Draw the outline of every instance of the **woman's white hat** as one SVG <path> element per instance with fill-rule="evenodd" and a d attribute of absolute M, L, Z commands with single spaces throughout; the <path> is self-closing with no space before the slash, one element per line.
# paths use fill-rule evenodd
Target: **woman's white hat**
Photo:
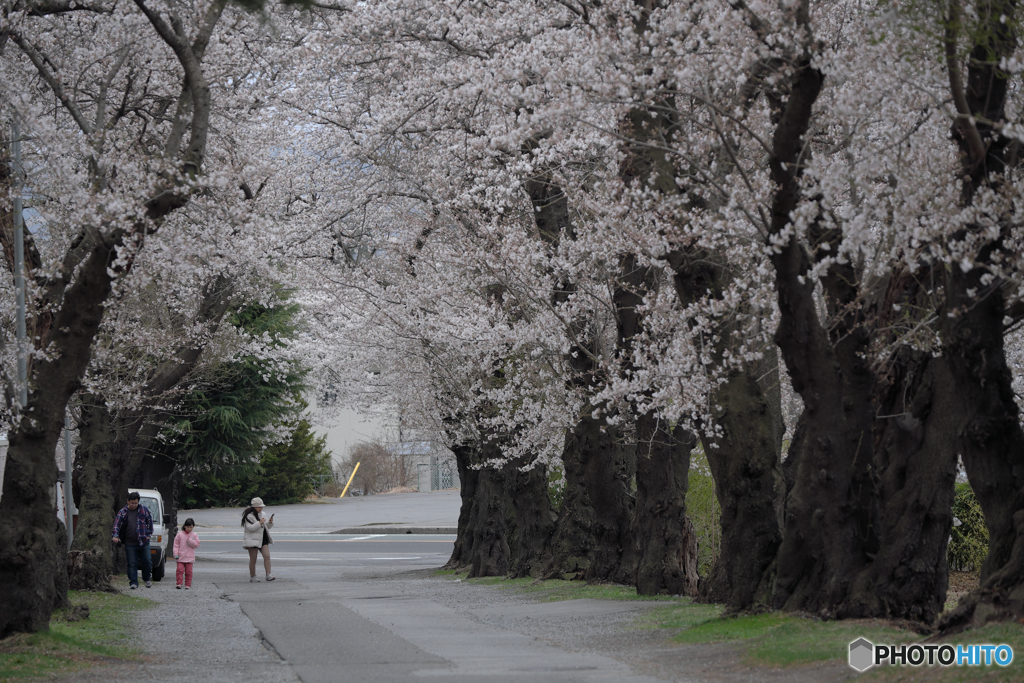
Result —
<path fill-rule="evenodd" d="M 252 507 L 264 507 L 264 503 L 261 498 L 255 497 L 251 500 L 250 505 Z"/>

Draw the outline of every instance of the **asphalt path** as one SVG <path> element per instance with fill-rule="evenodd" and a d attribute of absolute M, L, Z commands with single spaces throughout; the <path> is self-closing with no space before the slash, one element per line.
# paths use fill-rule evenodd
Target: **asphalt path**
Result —
<path fill-rule="evenodd" d="M 201 541 L 195 567 L 196 582 L 212 582 L 223 596 L 239 605 L 264 640 L 303 683 L 334 683 L 345 681 L 376 683 L 409 683 L 426 679 L 491 683 L 521 683 L 526 679 L 559 683 L 652 683 L 658 679 L 635 674 L 625 663 L 602 654 L 571 651 L 534 634 L 530 625 L 545 625 L 566 633 L 584 621 L 603 624 L 609 620 L 631 618 L 647 606 L 642 603 L 621 603 L 610 601 L 579 601 L 514 605 L 463 604 L 468 586 L 433 575 L 451 556 L 455 536 L 439 534 L 325 534 L 273 533 L 271 552 L 275 582 L 265 582 L 261 557 L 257 564 L 257 584 L 248 580 L 248 554 L 241 546 L 241 530 L 199 529 Z"/>

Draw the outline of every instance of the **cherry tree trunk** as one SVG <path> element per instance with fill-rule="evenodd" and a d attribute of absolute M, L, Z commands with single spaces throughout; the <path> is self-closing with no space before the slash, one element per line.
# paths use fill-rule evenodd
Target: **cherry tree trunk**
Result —
<path fill-rule="evenodd" d="M 657 595 L 662 594 L 696 596 L 698 587 L 697 556 L 697 539 L 694 527 L 686 516 L 686 496 L 691 452 L 697 441 L 692 434 L 680 428 L 666 429 L 662 421 L 649 413 L 637 417 L 636 496 L 629 536 L 616 581 L 635 585 L 640 595 Z"/>
<path fill-rule="evenodd" d="M 799 426 L 802 436 L 791 444 L 789 455 L 794 482 L 787 497 L 772 600 L 773 607 L 839 616 L 854 576 L 868 564 L 872 552 L 877 550 L 877 538 L 873 524 L 874 496 L 871 474 L 873 438 L 873 377 L 866 359 L 869 337 L 853 304 L 858 296 L 852 266 L 835 265 L 822 280 L 826 306 L 839 320 L 827 330 L 821 324 L 812 280 L 804 277 L 814 262 L 800 241 L 792 237 L 770 257 L 777 275 L 780 322 L 775 336 L 795 387 L 805 403 Z M 769 164 L 776 187 L 771 208 L 771 232 L 778 236 L 786 230 L 801 199 L 801 164 L 795 162 L 804 152 L 803 138 L 810 124 L 813 105 L 822 89 L 823 75 L 806 59 L 797 69 L 772 139 L 773 149 Z M 816 224 L 807 229 L 812 239 L 836 239 Z"/>
<path fill-rule="evenodd" d="M 508 519 L 509 509 L 505 487 L 505 474 L 503 470 L 486 467 L 476 467 L 496 455 L 497 445 L 493 442 L 479 446 L 469 447 L 461 446 L 453 449 L 458 461 L 466 461 L 458 466 L 461 477 L 464 469 L 469 473 L 469 481 L 462 479 L 462 503 L 456 547 L 446 567 L 458 569 L 468 569 L 469 577 L 502 576 L 508 572 L 511 556 L 508 540 L 509 530 Z"/>
<path fill-rule="evenodd" d="M 542 575 L 546 551 L 555 527 L 557 516 L 553 508 L 548 490 L 547 467 L 539 464 L 524 472 L 521 468 L 527 464 L 524 458 L 519 458 L 506 465 L 505 476 L 507 500 L 510 509 L 509 542 L 511 557 L 508 570 L 508 578 L 538 577 Z"/>
<path fill-rule="evenodd" d="M 967 225 L 958 237 L 966 241 L 977 240 L 982 245 L 969 272 L 952 267 L 947 274 L 947 312 L 942 318 L 943 353 L 957 384 L 957 396 L 963 403 L 959 435 L 964 467 L 984 514 L 990 536 L 988 557 L 982 567 L 979 588 L 961 600 L 957 609 L 940 624 L 947 633 L 993 621 L 1024 622 L 1024 438 L 1004 346 L 1005 292 L 1017 290 L 1015 284 L 1002 279 L 1003 262 L 1017 258 L 1015 206 L 998 206 L 998 234 L 993 237 L 991 224 Z M 959 115 L 953 137 L 960 149 L 963 203 L 970 207 L 981 193 L 982 214 L 989 211 L 990 195 L 1000 196 L 1011 181 L 1008 176 L 1014 166 L 1019 167 L 1017 142 L 1002 135 L 1008 117 L 1005 108 L 1013 77 L 1000 67 L 1017 49 L 1016 3 L 1004 0 L 993 3 L 980 18 L 981 26 L 971 34 L 973 39 L 966 85 L 954 77 L 955 60 L 947 59 L 951 91 L 958 103 Z"/>
<path fill-rule="evenodd" d="M 80 492 L 78 526 L 72 548 L 83 553 L 77 561 L 75 589 L 101 590 L 109 587 L 110 578 L 114 570 L 115 549 L 111 539 L 111 528 L 122 497 L 117 495 L 121 464 L 116 456 L 117 438 L 111 415 L 101 398 L 87 394 L 82 401 L 79 425 L 80 442 L 76 455 L 76 466 Z"/>
<path fill-rule="evenodd" d="M 66 540 L 61 544 L 63 526 L 57 517 L 55 499 L 56 467 L 53 455 L 58 440 L 55 435 L 45 434 L 27 438 L 19 432 L 12 433 L 4 477 L 0 511 L 5 521 L 0 527 L 0 581 L 3 585 L 0 602 L 0 636 L 14 631 L 35 632 L 47 628 L 52 610 L 66 601 L 66 570 L 57 571 L 66 555 Z"/>
<path fill-rule="evenodd" d="M 815 263 L 800 241 L 792 238 L 770 257 L 776 270 L 781 318 L 776 340 L 805 407 L 785 465 L 791 485 L 786 497 L 782 540 L 776 562 L 772 605 L 781 609 L 815 612 L 831 618 L 884 617 L 931 621 L 942 607 L 945 587 L 945 551 L 949 528 L 957 434 L 955 401 L 970 398 L 941 362 L 905 354 L 892 359 L 893 372 L 879 378 L 868 361 L 871 324 L 885 330 L 885 318 L 893 303 L 888 296 L 914 296 L 911 286 L 892 281 L 880 307 L 865 306 L 856 272 L 849 263 L 834 263 L 821 280 L 824 303 L 831 319 L 827 330 L 821 323 L 813 282 L 803 277 Z M 776 186 L 772 207 L 772 233 L 781 234 L 800 202 L 800 169 L 793 163 L 804 150 L 803 140 L 823 76 L 808 63 L 794 78 L 773 139 L 774 153 L 769 163 Z M 837 241 L 839 233 L 815 221 L 808 226 L 808 242 Z"/>
<path fill-rule="evenodd" d="M 983 510 L 990 537 L 988 555 L 982 567 L 979 588 L 961 600 L 959 606 L 940 624 L 944 631 L 953 632 L 992 621 L 1020 622 L 1024 617 L 1024 436 L 1012 386 L 1012 374 L 1006 362 L 1002 333 L 1005 308 L 1001 290 L 996 289 L 980 302 L 968 295 L 967 290 L 979 287 L 982 273 L 977 271 L 964 275 L 954 270 L 951 288 L 956 290 L 962 314 L 944 335 L 944 353 L 956 382 L 956 396 L 961 405 L 960 440 L 963 462 L 976 497 Z"/>
<path fill-rule="evenodd" d="M 88 256 L 77 271 L 75 282 L 66 290 L 51 333 L 52 358 L 35 363 L 29 385 L 29 397 L 20 423 L 11 431 L 0 513 L 5 522 L 0 528 L 0 635 L 15 631 L 36 631 L 47 626 L 53 607 L 67 599 L 58 592 L 67 582 L 54 571 L 66 558 L 66 547 L 57 546 L 55 486 L 57 472 L 54 457 L 56 445 L 64 425 L 64 413 L 69 398 L 78 388 L 91 354 L 91 346 L 103 315 L 103 304 L 110 292 L 109 260 L 114 256 L 111 247 L 97 239 L 93 242 Z"/>
<path fill-rule="evenodd" d="M 469 524 L 480 471 L 474 469 L 470 466 L 472 459 L 471 452 L 472 446 L 465 444 L 453 445 L 451 449 L 455 456 L 460 482 L 460 494 L 461 502 L 459 518 L 457 524 L 457 532 L 453 552 L 444 568 L 459 570 L 468 563 L 463 559 L 469 556 L 471 549 L 473 537 L 470 530 Z"/>
<path fill-rule="evenodd" d="M 111 575 L 123 571 L 125 564 L 123 547 L 111 543 L 111 528 L 117 511 L 123 506 L 130 488 L 156 488 L 141 480 L 142 467 L 155 426 L 147 421 L 151 413 L 146 410 L 110 411 L 102 395 L 83 395 L 80 423 L 80 443 L 75 456 L 80 488 L 79 525 L 72 549 L 83 553 L 76 561 L 79 587 L 92 590 L 108 589 Z"/>
<path fill-rule="evenodd" d="M 587 411 L 579 421 L 574 431 L 567 435 L 562 457 L 566 482 L 562 506 L 553 536 L 544 573 L 546 577 L 572 578 L 591 580 L 611 580 L 616 574 L 623 549 L 627 545 L 633 500 L 629 490 L 635 471 L 634 451 L 622 443 L 617 430 L 602 418 L 595 418 Z"/>
<path fill-rule="evenodd" d="M 879 541 L 868 565 L 855 577 L 841 615 L 847 617 L 890 617 L 932 623 L 943 610 L 948 582 L 946 551 L 951 526 L 958 443 L 957 432 L 961 400 L 945 359 L 901 348 L 893 364 L 892 380 L 886 391 L 879 390 L 879 414 L 887 417 L 877 419 L 874 461 L 878 510 L 874 524 Z"/>
<path fill-rule="evenodd" d="M 756 379 L 757 369 L 750 368 L 731 372 L 727 382 L 718 389 L 711 402 L 717 407 L 714 423 L 720 430 L 717 436 L 703 434 L 702 439 L 721 512 L 721 552 L 708 575 L 701 583 L 699 598 L 701 602 L 725 604 L 729 613 L 766 607 L 770 603 L 773 575 L 773 564 L 781 541 L 780 512 L 785 491 L 781 473 L 780 454 L 783 429 L 778 397 L 766 392 Z M 767 375 L 778 393 L 778 381 L 776 372 Z"/>

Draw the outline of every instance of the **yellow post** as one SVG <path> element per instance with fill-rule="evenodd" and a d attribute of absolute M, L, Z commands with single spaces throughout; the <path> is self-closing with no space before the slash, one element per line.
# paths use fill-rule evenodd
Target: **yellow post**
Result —
<path fill-rule="evenodd" d="M 348 490 L 361 463 L 357 462 L 352 474 L 349 479 L 342 493 L 339 497 L 340 498 L 344 497 L 345 494 Z"/>

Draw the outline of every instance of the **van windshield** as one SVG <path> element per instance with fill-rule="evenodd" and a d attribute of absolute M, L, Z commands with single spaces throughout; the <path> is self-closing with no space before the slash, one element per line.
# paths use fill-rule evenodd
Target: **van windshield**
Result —
<path fill-rule="evenodd" d="M 155 523 L 158 523 L 161 518 L 161 513 L 158 501 L 156 498 L 142 496 L 140 499 L 140 504 L 148 509 Z"/>

